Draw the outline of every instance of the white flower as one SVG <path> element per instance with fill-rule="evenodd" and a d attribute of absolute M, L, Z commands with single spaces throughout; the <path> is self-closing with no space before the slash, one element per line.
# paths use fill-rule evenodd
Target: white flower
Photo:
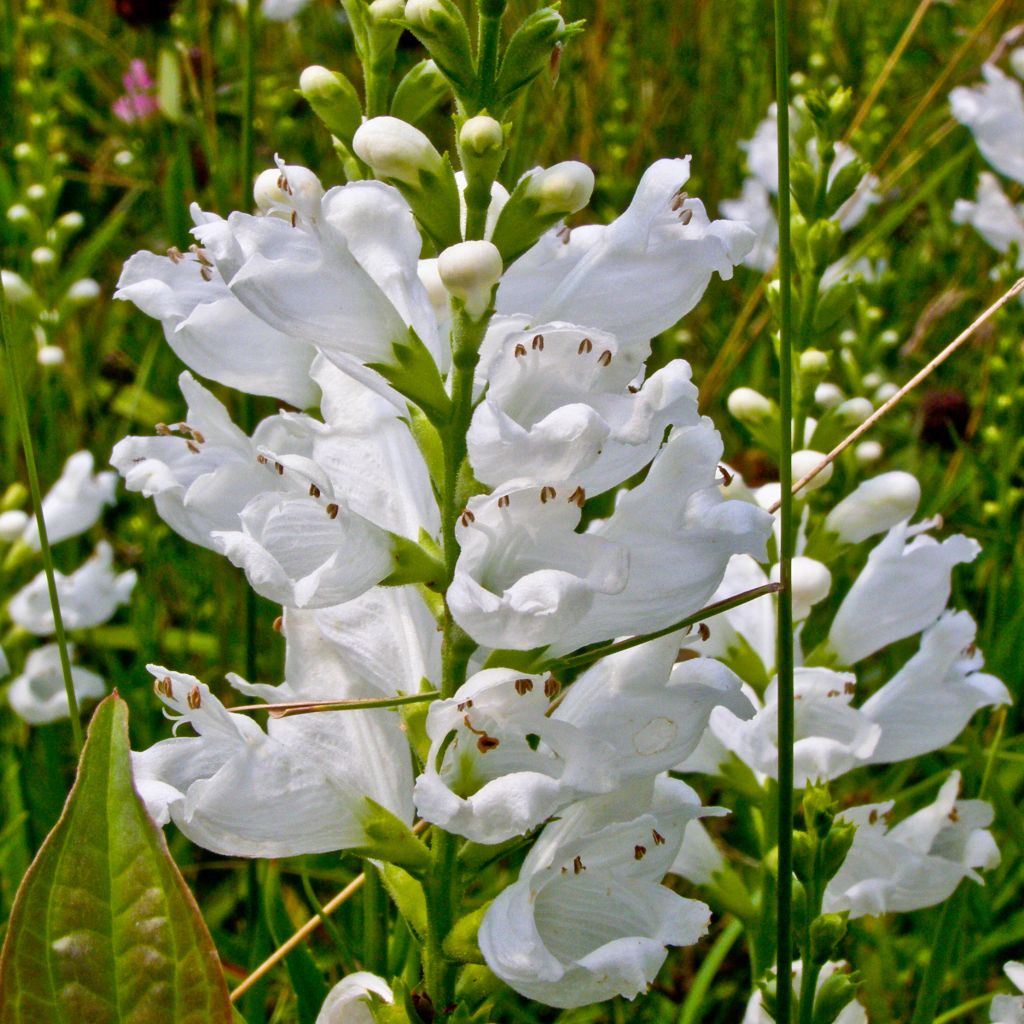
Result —
<path fill-rule="evenodd" d="M 990 1015 L 990 1021 L 994 1024 L 1024 1024 L 1024 998 L 1020 995 L 998 995 L 992 1000 Z M 1024 963 L 1009 961 L 1004 966 L 1004 970 L 1007 976 L 1020 992 L 1024 993 Z"/>
<path fill-rule="evenodd" d="M 692 790 L 683 783 L 663 777 L 640 781 L 611 796 L 594 798 L 574 805 L 542 833 L 523 863 L 518 881 L 501 892 L 487 912 L 479 932 L 480 948 L 491 970 L 520 994 L 554 1007 L 576 1007 L 620 996 L 631 998 L 646 990 L 664 961 L 668 946 L 694 944 L 706 931 L 711 912 L 704 904 L 683 898 L 658 883 L 669 870 L 679 848 L 687 822 L 704 812 Z"/>
<path fill-rule="evenodd" d="M 375 995 L 385 1003 L 394 1003 L 394 996 L 390 987 L 382 978 L 369 972 L 360 971 L 346 976 L 330 990 L 316 1020 L 316 1024 L 374 1024 L 374 1016 L 370 1008 L 371 1000 Z"/>
<path fill-rule="evenodd" d="M 1024 104 L 1024 94 L 1020 83 L 1005 74 L 993 64 L 985 63 L 981 69 L 985 82 L 973 88 L 959 87 L 950 92 L 950 100 L 953 116 L 970 129 L 982 154 L 994 169 L 1020 183 L 1024 183 Z"/>
<path fill-rule="evenodd" d="M 255 316 L 232 293 L 221 277 L 205 264 L 210 262 L 203 253 L 176 253 L 173 258 L 139 251 L 125 263 L 114 298 L 132 301 L 142 312 L 161 321 L 167 342 L 178 357 L 198 374 L 247 393 L 275 396 L 303 409 L 316 401 L 317 391 L 308 374 L 315 349 L 302 339 L 286 335 Z"/>
<path fill-rule="evenodd" d="M 132 756 L 135 781 L 151 815 L 160 826 L 172 820 L 186 836 L 204 848 L 230 856 L 279 857 L 357 847 L 366 842 L 365 823 L 371 812 L 368 796 L 407 823 L 412 822 L 412 781 L 408 746 L 396 715 L 386 710 L 329 711 L 269 720 L 265 731 L 248 716 L 230 713 L 202 682 L 188 675 L 149 665 L 157 681 L 157 692 L 172 714 L 193 727 L 197 736 L 168 738 Z M 320 659 L 332 659 L 329 647 L 317 633 L 315 622 L 301 617 L 289 625 L 289 645 L 288 684 L 275 694 L 272 687 L 251 687 L 237 680 L 241 690 L 280 700 L 327 698 L 317 683 Z M 336 676 L 333 699 L 381 695 L 353 689 Z"/>
<path fill-rule="evenodd" d="M 411 211 L 396 189 L 379 182 L 361 181 L 330 189 L 323 197 L 315 224 L 308 224 L 298 217 L 295 226 L 279 218 L 233 213 L 226 220 L 194 210 L 196 237 L 233 294 L 261 320 L 287 335 L 307 340 L 325 351 L 345 354 L 361 362 L 393 362 L 393 344 L 406 342 L 411 327 L 441 364 L 442 356 L 432 307 L 417 272 L 422 242 Z"/>
<path fill-rule="evenodd" d="M 762 557 L 771 522 L 765 514 L 747 502 L 723 500 L 715 477 L 722 450 L 720 437 L 706 419 L 691 427 L 676 428 L 654 461 L 644 482 L 619 497 L 613 515 L 583 534 L 575 533 L 584 494 L 550 486 L 518 488 L 472 499 L 457 531 L 462 549 L 448 600 L 457 621 L 479 643 L 498 648 L 527 649 L 548 645 L 552 654 L 568 652 L 596 641 L 662 629 L 698 610 L 719 584 L 730 556 L 740 552 Z"/>
<path fill-rule="evenodd" d="M 824 564 L 816 560 L 805 556 L 798 555 L 793 557 L 791 564 L 791 587 L 794 621 L 800 623 L 808 617 L 812 608 L 826 598 L 831 591 L 832 575 Z M 770 575 L 773 582 L 778 582 L 780 578 L 780 566 L 776 564 L 772 566 Z M 730 595 L 740 592 L 731 590 Z"/>
<path fill-rule="evenodd" d="M 1017 247 L 1017 270 L 1024 270 L 1024 204 L 1014 204 L 1006 195 L 996 177 L 988 172 L 983 172 L 979 177 L 976 201 L 958 199 L 954 206 L 952 218 L 955 223 L 971 225 L 991 247 L 1001 254 L 1006 254 L 1014 243 Z"/>
<path fill-rule="evenodd" d="M 58 645 L 48 644 L 34 650 L 28 655 L 23 672 L 13 680 L 8 691 L 8 701 L 13 711 L 30 724 L 36 725 L 49 723 L 68 717 L 69 710 Z M 72 664 L 71 669 L 72 685 L 80 706 L 84 702 L 101 698 L 106 692 L 104 681 L 99 675 L 87 669 Z M 69 659 L 73 659 L 73 648 L 68 648 Z"/>
<path fill-rule="evenodd" d="M 608 332 L 638 351 L 638 362 L 646 355 L 649 339 L 673 325 L 697 303 L 715 272 L 726 280 L 755 239 L 748 228 L 726 221 L 710 222 L 700 200 L 680 197 L 680 192 L 689 175 L 689 159 L 659 160 L 645 172 L 629 207 L 612 225 L 577 228 L 570 233 L 550 231 L 507 270 L 497 294 L 498 313 L 525 315 L 531 324 L 565 321 Z"/>
<path fill-rule="evenodd" d="M 943 785 L 935 801 L 889 829 L 886 822 L 893 802 L 855 807 L 843 812 L 839 818 L 858 825 L 852 847 L 842 867 L 826 888 L 823 907 L 825 913 L 849 910 L 851 917 L 911 911 L 938 904 L 948 898 L 965 877 L 981 882 L 976 869 L 991 869 L 999 863 L 999 854 L 991 834 L 986 829 L 993 819 L 992 807 L 980 800 L 957 800 L 961 775 L 954 771 Z"/>
<path fill-rule="evenodd" d="M 834 618 L 827 643 L 843 665 L 854 664 L 895 641 L 914 634 L 932 624 L 942 613 L 949 598 L 951 572 L 957 564 L 973 561 L 981 547 L 974 540 L 958 534 L 939 542 L 921 531 L 926 524 L 912 528 L 903 522 L 891 529 L 885 537 L 870 553 L 865 566 L 844 598 Z"/>
<path fill-rule="evenodd" d="M 88 628 L 105 622 L 112 617 L 118 607 L 128 602 L 136 581 L 136 573 L 130 570 L 116 575 L 112 572 L 113 552 L 108 542 L 102 541 L 97 545 L 93 555 L 77 570 L 70 575 L 55 572 L 58 598 L 64 625 L 69 630 Z M 10 599 L 7 610 L 15 624 L 35 635 L 48 635 L 54 632 L 54 621 L 45 574 L 41 572 Z"/>
<path fill-rule="evenodd" d="M 905 472 L 893 471 L 862 481 L 854 491 L 845 497 L 830 510 L 825 519 L 825 529 L 846 543 L 858 543 L 881 532 L 887 531 L 912 517 L 920 500 L 920 485 L 915 477 Z"/>
<path fill-rule="evenodd" d="M 11 509 L 0 513 L 0 541 L 10 543 L 20 538 L 27 528 L 29 521 L 29 516 L 22 509 Z"/>
<path fill-rule="evenodd" d="M 505 320 L 493 327 L 487 343 L 497 351 L 487 353 L 486 392 L 474 415 L 467 438 L 470 460 L 477 478 L 492 487 L 514 480 L 527 479 L 550 485 L 569 481 L 594 496 L 631 477 L 653 459 L 669 426 L 697 424 L 697 393 L 688 363 L 677 359 L 652 375 L 640 388 L 632 385 L 636 370 L 625 360 L 618 359 L 619 344 L 611 335 L 559 322 L 517 331 Z"/>
<path fill-rule="evenodd" d="M 952 742 L 977 710 L 983 707 L 1011 703 L 1010 693 L 999 679 L 980 671 L 984 659 L 974 645 L 976 625 L 967 611 L 945 614 L 923 634 L 919 650 L 888 682 L 862 705 L 860 712 L 882 727 L 881 738 L 866 763 L 887 763 L 915 758 Z"/>
<path fill-rule="evenodd" d="M 283 22 L 291 19 L 307 6 L 310 0 L 262 0 L 260 9 L 263 16 L 269 20 Z M 237 0 L 238 3 L 244 0 Z"/>
<path fill-rule="evenodd" d="M 10 667 L 8 659 L 2 646 L 0 646 L 0 679 L 5 678 L 10 672 Z"/>
<path fill-rule="evenodd" d="M 60 476 L 43 499 L 42 506 L 49 544 L 54 544 L 85 532 L 97 522 L 101 515 L 104 507 L 114 503 L 117 474 L 110 472 L 94 473 L 94 459 L 89 451 L 79 451 L 68 459 Z M 20 539 L 35 550 L 41 549 L 35 520 L 27 521 Z"/>
<path fill-rule="evenodd" d="M 834 779 L 865 761 L 875 748 L 882 731 L 880 726 L 850 705 L 855 689 L 854 676 L 819 668 L 797 668 L 794 675 L 794 782 L 799 789 L 813 782 Z M 727 753 L 732 752 L 755 771 L 772 778 L 778 776 L 778 704 L 777 681 L 773 680 L 764 694 L 764 705 L 753 718 L 743 722 L 727 708 L 716 708 L 711 715 L 711 731 Z"/>
<path fill-rule="evenodd" d="M 755 988 L 749 1000 L 741 1024 L 774 1024 L 774 1020 L 763 1007 L 763 999 L 760 989 Z M 830 1024 L 868 1024 L 867 1014 L 863 1006 L 858 1001 L 851 1001 Z M 848 966 L 845 961 L 827 961 L 821 968 L 815 985 L 818 992 L 826 980 L 838 971 L 846 970 Z M 803 973 L 803 962 L 798 960 L 793 963 L 792 985 L 795 996 L 800 992 Z"/>
<path fill-rule="evenodd" d="M 297 222 L 300 217 L 307 223 L 315 223 L 319 216 L 324 190 L 317 176 L 304 166 L 286 164 L 281 157 L 275 154 L 275 167 L 261 172 L 253 186 L 254 201 L 261 212 L 287 220 Z"/>
<path fill-rule="evenodd" d="M 774 266 L 777 258 L 779 231 L 770 192 L 758 177 L 748 177 L 743 181 L 741 197 L 720 202 L 721 213 L 729 220 L 746 223 L 756 234 L 756 242 L 750 252 L 743 258 L 743 265 L 765 273 Z"/>

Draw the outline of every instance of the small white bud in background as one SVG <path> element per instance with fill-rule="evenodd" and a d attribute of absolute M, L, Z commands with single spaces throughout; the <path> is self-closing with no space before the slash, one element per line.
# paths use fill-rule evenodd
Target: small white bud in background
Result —
<path fill-rule="evenodd" d="M 437 258 L 419 260 L 418 268 L 418 276 L 426 291 L 432 306 L 439 320 L 445 320 L 448 315 L 448 292 L 439 274 Z"/>
<path fill-rule="evenodd" d="M 738 420 L 754 422 L 766 420 L 772 416 L 773 408 L 770 400 L 752 388 L 746 387 L 740 387 L 733 391 L 727 399 L 727 406 L 730 413 Z"/>
<path fill-rule="evenodd" d="M 34 155 L 34 151 L 31 145 L 26 142 L 20 142 L 13 148 L 13 154 L 16 160 L 21 161 L 27 161 Z"/>
<path fill-rule="evenodd" d="M 47 246 L 39 246 L 31 252 L 30 258 L 33 263 L 38 266 L 51 266 L 56 260 L 56 254 L 54 250 Z"/>
<path fill-rule="evenodd" d="M 894 383 L 890 382 L 885 382 L 876 391 L 874 397 L 875 401 L 880 405 L 892 398 L 899 390 L 898 386 Z"/>
<path fill-rule="evenodd" d="M 846 426 L 851 427 L 860 426 L 874 411 L 872 404 L 868 399 L 861 397 L 855 397 L 845 401 L 837 407 L 836 413 L 841 422 Z"/>
<path fill-rule="evenodd" d="M 467 120 L 460 130 L 459 139 L 461 147 L 470 151 L 478 156 L 501 149 L 504 144 L 504 133 L 500 123 L 495 119 L 486 115 L 478 115 Z"/>
<path fill-rule="evenodd" d="M 857 332 L 851 329 L 844 329 L 839 336 L 839 342 L 841 346 L 846 347 L 850 346 L 856 343 L 858 337 Z"/>
<path fill-rule="evenodd" d="M 52 367 L 58 366 L 64 363 L 65 357 L 64 351 L 59 347 L 55 345 L 44 345 L 37 350 L 37 361 L 41 366 Z"/>
<path fill-rule="evenodd" d="M 801 373 L 816 376 L 822 375 L 828 371 L 829 367 L 829 359 L 826 353 L 816 349 L 809 349 L 801 354 L 799 358 L 799 364 Z"/>
<path fill-rule="evenodd" d="M 123 149 L 114 154 L 113 162 L 117 167 L 122 168 L 130 166 L 134 161 L 135 157 L 130 150 Z"/>
<path fill-rule="evenodd" d="M 1010 52 L 1009 63 L 1014 72 L 1021 78 L 1024 79 L 1024 47 L 1017 47 Z"/>
<path fill-rule="evenodd" d="M 25 204 L 17 203 L 9 207 L 7 213 L 7 218 L 11 223 L 16 224 L 29 222 L 34 218 L 31 211 Z"/>
<path fill-rule="evenodd" d="M 93 279 L 87 277 L 76 281 L 67 289 L 66 298 L 76 305 L 83 305 L 98 299 L 101 293 L 100 285 Z"/>
<path fill-rule="evenodd" d="M 25 193 L 27 198 L 33 202 L 39 202 L 45 199 L 47 194 L 45 187 L 41 184 L 35 183 L 28 186 Z"/>
<path fill-rule="evenodd" d="M 321 201 L 324 191 L 318 177 L 307 168 L 297 165 L 288 165 L 275 155 L 276 168 L 263 171 L 256 179 L 253 190 L 254 200 L 258 208 L 264 213 L 291 219 L 294 213 L 308 222 L 315 222 L 319 217 Z"/>
<path fill-rule="evenodd" d="M 501 277 L 503 266 L 501 254 L 491 242 L 480 240 L 473 240 L 456 244 L 442 251 L 438 258 L 437 269 L 444 286 L 451 295 L 463 302 L 468 313 L 475 317 L 481 315 L 487 308 L 490 302 L 491 291 Z"/>
<path fill-rule="evenodd" d="M 19 305 L 32 302 L 36 299 L 35 293 L 31 286 L 16 271 L 2 270 L 0 274 L 0 280 L 2 280 L 3 289 L 8 301 L 13 305 Z"/>
<path fill-rule="evenodd" d="M 835 384 L 828 382 L 823 382 L 816 387 L 814 394 L 814 401 L 820 406 L 826 409 L 833 408 L 839 405 L 843 400 L 843 394 L 840 388 Z"/>
<path fill-rule="evenodd" d="M 825 457 L 823 453 L 808 449 L 793 452 L 791 463 L 794 484 L 823 461 Z M 797 496 L 816 490 L 828 483 L 833 474 L 833 464 L 829 463 L 810 481 L 801 490 Z"/>
<path fill-rule="evenodd" d="M 854 450 L 854 455 L 859 464 L 864 465 L 870 465 L 880 460 L 884 454 L 884 450 L 881 444 L 876 441 L 866 441 L 857 445 Z"/>
<path fill-rule="evenodd" d="M 880 374 L 874 371 L 872 371 L 864 375 L 863 380 L 863 387 L 869 391 L 875 389 L 883 383 L 883 379 Z"/>
<path fill-rule="evenodd" d="M 920 484 L 913 475 L 901 471 L 891 471 L 862 482 L 854 491 L 835 505 L 825 518 L 825 529 L 847 543 L 856 543 L 888 530 L 913 516 L 919 504 L 921 493 Z"/>
<path fill-rule="evenodd" d="M 437 0 L 408 0 L 405 6 L 404 15 L 406 20 L 415 26 L 430 30 L 439 24 L 443 24 L 448 15 L 444 6 Z"/>
<path fill-rule="evenodd" d="M 887 329 L 879 334 L 879 342 L 885 346 L 891 348 L 897 345 L 900 340 L 899 332 L 893 329 Z"/>
<path fill-rule="evenodd" d="M 369 12 L 372 19 L 377 22 L 392 21 L 403 16 L 405 11 L 405 0 L 372 0 L 369 6 Z"/>
<path fill-rule="evenodd" d="M 394 179 L 415 187 L 420 186 L 420 172 L 440 173 L 443 165 L 441 156 L 424 133 L 410 124 L 394 117 L 380 116 L 365 122 L 356 132 L 353 139 L 353 148 L 357 156 L 380 177 Z"/>
<path fill-rule="evenodd" d="M 792 561 L 792 583 L 793 613 L 795 621 L 801 621 L 807 618 L 813 606 L 826 598 L 831 590 L 832 577 L 828 568 L 822 563 L 814 559 L 802 556 L 795 556 Z M 781 567 L 777 564 L 772 567 L 770 577 L 773 582 L 779 582 Z"/>
<path fill-rule="evenodd" d="M 7 542 L 13 542 L 19 538 L 27 526 L 30 517 L 22 510 L 13 509 L 0 514 L 0 541 Z"/>
<path fill-rule="evenodd" d="M 85 222 L 83 215 L 77 211 L 70 211 L 59 218 L 56 223 L 58 227 L 67 232 L 73 232 L 81 230 L 84 226 Z"/>
<path fill-rule="evenodd" d="M 548 168 L 533 172 L 526 186 L 526 194 L 540 203 L 538 212 L 541 216 L 554 214 L 566 216 L 581 209 L 589 203 L 595 184 L 594 174 L 590 167 L 578 161 L 565 161 Z"/>

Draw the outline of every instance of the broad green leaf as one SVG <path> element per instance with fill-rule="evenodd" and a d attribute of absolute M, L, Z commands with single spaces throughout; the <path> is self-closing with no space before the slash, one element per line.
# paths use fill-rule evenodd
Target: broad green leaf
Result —
<path fill-rule="evenodd" d="M 0 961 L 0 1023 L 16 1024 L 232 1024 L 232 1012 L 218 957 L 191 894 L 170 857 L 161 833 L 150 820 L 131 782 L 126 704 L 115 693 L 101 703 L 93 716 L 76 780 L 61 817 L 36 856 L 18 891 Z"/>

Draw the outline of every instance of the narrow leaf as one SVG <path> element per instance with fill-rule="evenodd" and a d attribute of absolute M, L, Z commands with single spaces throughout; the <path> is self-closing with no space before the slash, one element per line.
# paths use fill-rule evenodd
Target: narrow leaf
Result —
<path fill-rule="evenodd" d="M 18 891 L 0 961 L 0 1023 L 5 1024 L 82 1024 L 232 1024 L 232 1013 L 217 954 L 192 896 L 170 857 L 161 833 L 150 820 L 131 782 L 126 704 L 114 693 L 97 707 L 81 757 L 78 776 L 61 816 L 33 862 Z"/>

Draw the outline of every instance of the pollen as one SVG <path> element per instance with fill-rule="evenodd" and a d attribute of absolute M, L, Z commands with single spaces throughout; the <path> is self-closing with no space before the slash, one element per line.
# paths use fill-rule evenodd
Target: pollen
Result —
<path fill-rule="evenodd" d="M 645 846 L 638 844 L 634 848 L 634 859 L 638 861 L 642 860 L 646 854 L 647 850 Z"/>
<path fill-rule="evenodd" d="M 557 493 L 554 487 L 548 486 L 541 487 L 540 498 L 541 502 L 545 504 L 550 500 L 557 498 Z"/>
<path fill-rule="evenodd" d="M 586 491 L 579 485 L 570 496 L 567 502 L 575 504 L 580 508 L 583 508 L 586 500 Z"/>
<path fill-rule="evenodd" d="M 523 344 L 519 343 L 515 346 L 514 355 L 516 358 L 523 357 L 527 356 L 527 349 Z"/>
<path fill-rule="evenodd" d="M 337 518 L 340 510 L 338 504 L 334 503 L 329 503 L 326 508 L 326 511 L 329 517 L 333 520 Z"/>
<path fill-rule="evenodd" d="M 187 696 L 187 704 L 190 709 L 195 710 L 200 708 L 201 704 L 201 693 L 198 686 L 194 686 L 189 692 Z"/>
<path fill-rule="evenodd" d="M 558 695 L 561 689 L 561 685 L 553 676 L 549 676 L 544 685 L 544 694 L 549 700 L 552 699 Z"/>
<path fill-rule="evenodd" d="M 467 527 L 475 521 L 475 515 L 471 510 L 467 508 L 461 514 L 460 518 L 461 524 L 465 527 Z"/>
<path fill-rule="evenodd" d="M 593 349 L 593 344 L 590 338 L 584 337 L 579 344 L 578 349 L 578 354 L 589 354 Z"/>
<path fill-rule="evenodd" d="M 531 346 L 534 351 L 543 351 L 544 347 L 544 338 L 542 334 L 538 334 L 533 337 Z"/>
<path fill-rule="evenodd" d="M 599 364 L 605 367 L 609 366 L 612 360 L 612 352 L 609 350 L 605 350 L 598 359 Z"/>
<path fill-rule="evenodd" d="M 656 846 L 664 845 L 666 841 L 665 837 L 656 830 L 652 830 L 652 838 Z"/>
<path fill-rule="evenodd" d="M 577 875 L 586 870 L 585 864 L 583 864 L 581 855 L 576 855 L 573 860 L 572 864 L 573 868 L 573 872 Z"/>
<path fill-rule="evenodd" d="M 528 678 L 517 678 L 514 683 L 515 692 L 521 696 L 533 691 L 533 681 Z"/>

